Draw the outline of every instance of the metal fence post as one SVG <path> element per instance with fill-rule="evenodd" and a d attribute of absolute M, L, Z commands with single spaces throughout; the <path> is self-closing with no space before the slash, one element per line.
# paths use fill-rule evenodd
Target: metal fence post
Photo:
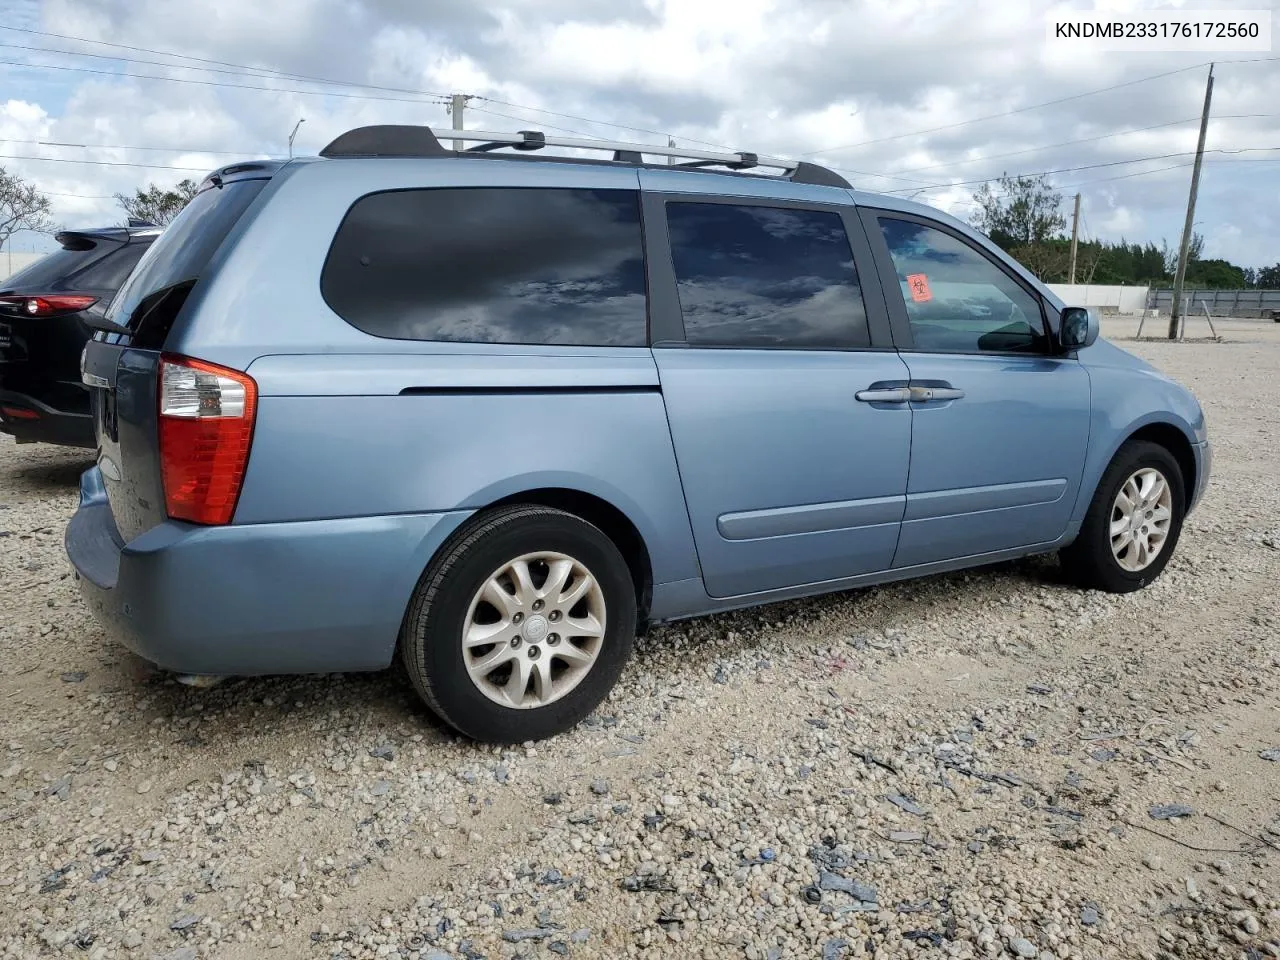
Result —
<path fill-rule="evenodd" d="M 1206 319 L 1214 338 L 1218 337 L 1212 320 L 1212 316 L 1206 303 L 1202 298 L 1201 302 L 1206 315 Z"/>

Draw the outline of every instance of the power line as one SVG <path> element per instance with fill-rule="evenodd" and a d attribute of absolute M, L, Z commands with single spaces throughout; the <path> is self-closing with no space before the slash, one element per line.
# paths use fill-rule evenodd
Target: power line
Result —
<path fill-rule="evenodd" d="M 1089 137 L 1081 138 L 999 154 L 994 154 L 940 163 L 903 170 L 898 173 L 912 173 L 1017 156 L 1065 146 L 1094 142 L 1101 140 L 1159 129 L 1199 121 L 1199 116 L 1136 128 L 1108 132 Z M 1243 114 L 1217 116 L 1214 120 L 1275 117 L 1279 114 Z"/>
<path fill-rule="evenodd" d="M 301 95 L 351 99 L 414 103 L 419 104 L 441 102 L 418 97 L 414 98 L 379 96 L 331 91 L 304 90 L 228 83 L 224 81 L 201 80 L 193 78 L 169 77 L 58 64 L 38 64 L 14 61 L 0 60 L 0 65 L 34 69 L 48 69 L 93 74 L 121 78 L 146 79 L 166 82 Z"/>
<path fill-rule="evenodd" d="M 1186 67 L 1064 97 L 1028 105 L 997 113 L 934 127 L 916 130 L 860 142 L 826 148 L 803 155 L 812 156 L 822 153 L 840 151 L 853 148 L 951 129 L 976 123 L 1018 114 L 1050 106 L 1085 98 L 1109 91 L 1143 83 L 1196 69 L 1203 63 Z"/>
<path fill-rule="evenodd" d="M 514 103 L 484 96 L 477 96 L 477 99 L 523 110 L 571 120 L 663 137 L 673 137 L 692 143 L 732 152 L 736 149 L 726 145 L 685 136 L 677 137 L 673 133 L 594 119 L 576 115 L 561 113 Z"/>
<path fill-rule="evenodd" d="M 1091 142 L 1115 136 L 1147 131 L 1197 121 L 1198 117 L 1191 118 L 1122 131 L 1112 132 L 1091 137 L 1065 141 L 1053 144 L 1000 154 L 996 154 L 908 169 L 902 172 L 919 172 L 959 165 L 1007 158 L 1059 147 Z"/>
<path fill-rule="evenodd" d="M 55 192 L 42 190 L 41 193 L 47 196 L 66 198 L 101 200 L 106 200 L 115 199 L 114 196 L 94 195 L 87 195 L 64 193 Z"/>
<path fill-rule="evenodd" d="M 538 123 L 540 126 L 590 139 L 594 135 L 577 130 L 539 121 L 533 121 L 528 118 L 517 117 L 509 114 L 497 112 L 490 109 L 469 105 L 470 111 L 512 120 L 518 123 Z M 482 97 L 478 97 L 475 99 L 488 99 Z"/>
<path fill-rule="evenodd" d="M 1208 65 L 1206 61 L 1185 67 L 1051 100 L 1028 105 L 997 113 L 934 127 L 911 131 L 879 138 L 812 151 L 800 156 L 814 156 L 818 154 L 839 151 L 931 133 L 952 129 L 988 120 L 1010 116 L 1088 97 L 1190 71 Z M 1247 63 L 1280 61 L 1280 57 L 1262 57 L 1219 62 L 1224 63 Z"/>
<path fill-rule="evenodd" d="M 280 78 L 359 89 L 411 94 L 428 100 L 391 97 L 376 97 L 360 95 L 231 84 L 181 78 L 163 77 L 79 68 L 66 65 L 19 63 L 4 61 L 0 63 L 12 66 L 71 70 L 112 76 L 191 83 L 232 88 L 292 93 L 303 95 L 339 97 L 349 99 L 367 99 L 394 102 L 443 102 L 448 100 L 448 95 L 435 91 L 362 83 L 312 75 L 295 73 L 143 47 L 18 27 L 4 26 L 0 29 L 28 34 L 131 51 L 248 71 L 244 76 L 262 79 Z M 1042 103 L 1019 108 L 1001 113 L 920 131 L 916 131 L 845 146 L 828 148 L 800 155 L 808 156 L 952 128 L 1082 98 L 1186 71 L 1204 65 L 1198 64 L 1192 66 Z M 665 137 L 675 137 L 671 132 L 635 126 L 554 111 L 490 97 L 476 95 L 475 99 L 530 112 L 596 125 Z M 202 69 L 179 63 L 173 64 L 73 51 L 69 51 L 0 43 L 3 46 L 64 55 L 85 56 L 186 69 Z M 873 176 L 919 183 L 925 182 L 913 178 L 851 170 L 844 171 L 861 176 Z M 683 136 L 678 138 L 687 142 L 727 150 L 735 149 L 720 143 Z M 1223 63 L 1248 63 L 1277 61 L 1280 57 L 1260 57 L 1223 61 Z M 519 122 L 531 121 L 495 111 L 474 107 L 472 109 Z M 543 126 L 582 136 L 590 136 L 583 132 L 543 122 Z M 232 71 L 209 71 L 214 72 L 237 74 Z M 1264 115 L 1241 115 L 1246 116 L 1268 116 Z"/>
<path fill-rule="evenodd" d="M 281 71 L 118 43 L 8 26 L 1 28 L 35 35 L 98 45 L 166 57 L 184 59 L 196 62 L 255 72 L 246 76 L 258 76 L 264 79 L 274 76 L 287 79 L 396 93 L 416 94 L 425 97 L 448 99 L 448 95 L 439 92 L 362 83 Z M 665 137 L 675 136 L 669 132 L 655 130 L 553 111 L 485 96 L 477 96 L 475 99 L 530 112 L 602 126 Z M 28 48 L 15 44 L 0 43 L 0 46 L 37 50 L 53 53 L 95 57 L 138 63 L 190 69 L 200 69 L 183 64 L 172 64 L 87 53 L 32 47 Z M 724 145 L 689 137 L 679 137 L 687 142 L 728 150 L 734 149 Z M 550 124 L 542 124 L 554 129 L 587 135 Z M 521 120 L 495 111 L 484 111 L 492 115 Z M 395 100 L 398 98 L 370 98 Z"/>
<path fill-rule="evenodd" d="M 134 46 L 114 42 L 46 32 L 27 28 L 4 26 L 0 29 L 65 40 L 102 46 L 232 68 L 289 79 L 398 93 L 412 93 L 427 96 L 444 98 L 449 96 L 440 92 L 382 86 L 286 72 L 273 69 L 198 57 L 191 55 Z M 161 64 L 167 66 L 184 67 L 184 64 Z M 101 56 L 97 54 L 83 53 L 72 55 Z M 47 51 L 51 52 L 72 53 L 71 51 Z M 17 46 L 10 44 L 1 44 L 5 46 Z"/>
<path fill-rule="evenodd" d="M 192 148 L 145 146 L 113 144 L 60 142 L 37 140 L 22 140 L 0 137 L 0 143 L 72 148 L 124 150 L 177 153 L 181 154 L 190 153 L 240 157 L 252 156 L 253 151 L 233 151 Z"/>
<path fill-rule="evenodd" d="M 1086 143 L 1198 121 L 1199 116 L 1147 126 L 1117 131 L 1009 152 L 945 162 L 903 170 L 895 174 L 854 171 L 839 167 L 832 168 L 865 176 L 924 184 L 932 182 L 903 175 L 961 165 L 979 163 L 1034 153 L 1061 147 Z M 1223 120 L 1275 117 L 1279 114 L 1241 114 L 1237 115 L 1223 115 L 1212 119 Z"/>
<path fill-rule="evenodd" d="M 1191 165 L 1191 161 L 1180 163 L 1148 170 L 1108 177 L 1093 179 L 1062 186 L 1057 188 L 1061 190 L 1072 189 L 1087 185 L 1146 176 L 1177 169 L 1181 169 Z"/>
<path fill-rule="evenodd" d="M 152 60 L 126 57 L 118 55 L 56 49 L 27 44 L 19 44 L 0 41 L 0 47 L 25 51 L 66 56 L 85 57 L 134 64 L 159 66 L 171 69 L 184 69 L 249 78 L 268 79 L 304 79 L 300 77 L 280 76 L 265 72 L 261 68 L 245 67 L 227 69 L 210 66 L 167 62 L 162 60 Z M 356 84 L 346 84 L 336 81 L 306 78 L 306 82 L 352 86 L 359 86 Z"/>
<path fill-rule="evenodd" d="M 155 169 L 162 169 L 205 173 L 209 172 L 209 167 L 188 167 L 172 165 L 138 163 L 118 161 L 89 160 L 83 159 L 40 157 L 11 155 L 0 154 L 0 159 L 17 160 L 39 162 L 54 162 L 116 167 L 133 167 Z"/>
<path fill-rule="evenodd" d="M 1017 177 L 1038 177 L 1082 170 L 1103 168 L 1193 155 L 1194 151 L 1185 151 L 1175 153 L 1130 159 L 1104 162 L 1013 175 Z M 932 184 L 932 188 L 941 189 L 987 183 L 1001 178 L 997 177 L 987 177 L 948 183 Z M 1258 147 L 1256 148 L 1244 148 L 1237 150 L 1219 149 L 1204 151 L 1208 153 L 1238 153 L 1280 150 L 1280 147 Z M 887 193 L 895 193 L 906 192 L 909 188 L 885 191 Z"/>
<path fill-rule="evenodd" d="M 1192 165 L 1192 160 L 1161 167 L 1113 176 L 1091 179 L 1068 184 L 1057 185 L 1054 189 L 1060 191 L 1072 190 L 1085 186 L 1101 183 L 1147 176 L 1179 169 L 1183 169 Z M 1280 162 L 1280 157 L 1267 157 L 1234 160 L 1222 159 L 1206 159 L 1204 163 L 1223 164 L 1266 163 Z M 961 203 L 974 206 L 979 205 L 973 200 L 951 200 L 950 203 Z M 927 188 L 918 192 L 925 192 L 932 189 L 946 189 L 953 185 L 938 185 L 937 187 Z M 992 195 L 997 198 L 1011 195 L 1002 191 L 993 191 Z M 1256 148 L 1260 149 L 1278 149 L 1276 148 Z"/>

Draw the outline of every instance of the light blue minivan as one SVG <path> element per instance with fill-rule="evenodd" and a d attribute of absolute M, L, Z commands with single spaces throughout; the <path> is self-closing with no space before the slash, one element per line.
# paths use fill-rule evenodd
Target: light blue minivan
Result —
<path fill-rule="evenodd" d="M 1102 339 L 1092 312 L 1067 306 L 981 234 L 927 206 L 855 191 L 830 169 L 769 158 L 514 134 L 447 133 L 474 145 L 447 151 L 428 127 L 363 127 L 340 136 L 316 158 L 235 164 L 217 171 L 147 253 L 113 303 L 82 358 L 100 445 L 65 540 L 85 597 L 103 623 L 137 654 L 185 677 L 382 670 L 398 652 L 422 697 L 449 725 L 478 740 L 508 742 L 544 738 L 577 724 L 602 700 L 622 672 L 637 630 L 655 623 L 1060 550 L 1064 570 L 1083 587 L 1128 592 L 1160 574 L 1207 482 L 1211 457 L 1202 409 L 1187 389 Z"/>

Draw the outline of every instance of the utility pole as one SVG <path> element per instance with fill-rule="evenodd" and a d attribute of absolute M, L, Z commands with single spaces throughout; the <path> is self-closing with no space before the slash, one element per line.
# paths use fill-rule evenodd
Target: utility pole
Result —
<path fill-rule="evenodd" d="M 1077 253 L 1081 197 L 1081 193 L 1076 193 L 1074 200 L 1072 235 L 1070 253 L 1069 284 L 1075 284 L 1076 276 Z"/>
<path fill-rule="evenodd" d="M 452 130 L 464 130 L 464 113 L 466 105 L 471 96 L 463 94 L 453 94 L 448 108 L 452 118 Z M 453 148 L 456 152 L 464 149 L 462 140 L 453 140 Z"/>
<path fill-rule="evenodd" d="M 1177 339 L 1182 306 L 1182 296 L 1189 250 L 1192 236 L 1194 215 L 1210 111 L 1213 83 L 1213 72 L 1214 64 L 1211 63 L 1207 80 L 1197 148 L 1193 168 L 1184 228 L 1175 276 L 1168 339 Z"/>
<path fill-rule="evenodd" d="M 669 136 L 668 139 L 668 148 L 676 148 L 676 143 L 674 138 Z M 667 164 L 670 166 L 675 164 L 675 158 L 672 154 L 667 157 Z"/>

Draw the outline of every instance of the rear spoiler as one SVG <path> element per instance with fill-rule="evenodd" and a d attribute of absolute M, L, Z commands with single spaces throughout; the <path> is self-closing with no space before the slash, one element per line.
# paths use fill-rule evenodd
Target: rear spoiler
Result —
<path fill-rule="evenodd" d="M 93 231 L 79 231 L 70 230 L 57 232 L 53 238 L 65 249 L 82 251 L 92 249 L 100 242 L 127 243 L 130 238 L 128 233 L 122 230 L 118 233 L 113 233 Z"/>

